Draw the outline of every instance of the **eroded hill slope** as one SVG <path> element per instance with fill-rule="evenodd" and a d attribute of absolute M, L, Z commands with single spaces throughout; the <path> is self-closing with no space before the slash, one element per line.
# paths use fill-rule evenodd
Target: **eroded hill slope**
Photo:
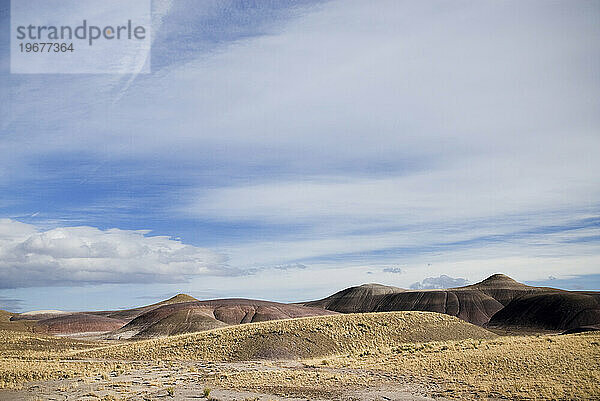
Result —
<path fill-rule="evenodd" d="M 499 327 L 513 327 L 533 329 L 561 331 L 581 327 L 600 327 L 600 292 L 575 292 L 543 287 L 535 287 L 522 284 L 503 274 L 496 274 L 480 282 L 469 286 L 438 290 L 408 290 L 372 284 L 348 288 L 323 299 L 302 304 L 342 312 L 423 311 L 438 312 L 458 317 L 468 322 L 482 326 Z"/>
<path fill-rule="evenodd" d="M 77 358 L 109 358 L 131 360 L 200 360 L 227 361 L 264 359 L 290 359 L 326 356 L 358 350 L 368 352 L 374 351 L 379 347 L 388 347 L 408 342 L 421 342 L 455 340 L 474 338 L 496 338 L 496 335 L 482 328 L 447 315 L 424 312 L 392 312 L 386 313 L 342 314 L 294 319 L 278 320 L 226 327 L 209 331 L 165 338 L 139 341 L 105 347 L 77 354 Z"/>

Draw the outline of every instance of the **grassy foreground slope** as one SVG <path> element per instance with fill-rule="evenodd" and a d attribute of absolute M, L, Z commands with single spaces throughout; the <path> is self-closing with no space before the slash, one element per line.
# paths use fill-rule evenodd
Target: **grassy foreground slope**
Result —
<path fill-rule="evenodd" d="M 442 390 L 436 394 L 453 399 L 469 399 L 492 398 L 528 400 L 600 400 L 600 332 L 566 335 L 515 336 L 484 340 L 468 340 L 421 344 L 407 344 L 368 354 L 338 356 L 321 361 L 334 368 L 371 369 L 401 376 L 406 375 L 440 383 Z"/>
<path fill-rule="evenodd" d="M 393 312 L 317 317 L 255 323 L 174 337 L 109 345 L 103 343 L 48 336 L 32 333 L 0 332 L 0 388 L 19 388 L 34 380 L 59 379 L 59 393 L 61 386 L 80 386 L 85 392 L 90 385 L 97 382 L 97 394 L 117 394 L 115 388 L 131 382 L 132 378 L 122 371 L 160 372 L 160 376 L 149 378 L 143 373 L 136 381 L 147 384 L 146 391 L 164 397 L 168 387 L 173 385 L 176 393 L 188 382 L 200 388 L 230 389 L 278 395 L 345 400 L 366 389 L 393 389 L 418 386 L 424 394 L 460 400 L 488 399 L 545 400 L 573 399 L 600 400 L 600 332 L 565 335 L 544 335 L 500 337 L 451 316 L 422 312 Z M 260 357 L 301 357 L 302 361 L 234 362 Z M 118 396 L 123 399 L 145 399 L 138 393 Z M 231 363 L 214 363 L 205 361 L 235 361 Z"/>
<path fill-rule="evenodd" d="M 7 331 L 0 331 L 0 388 L 14 388 L 26 382 L 37 380 L 59 379 L 72 377 L 87 376 L 113 370 L 119 365 L 111 361 L 106 362 L 100 361 L 96 362 L 64 360 L 65 356 L 73 352 L 94 347 L 98 347 L 100 343 L 63 338 L 27 332 Z"/>
<path fill-rule="evenodd" d="M 262 359 L 284 359 L 307 358 L 374 349 L 399 343 L 456 340 L 471 338 L 496 338 L 495 334 L 451 316 L 428 312 L 391 312 L 324 316 L 263 322 L 223 328 L 204 332 L 109 346 L 77 353 L 78 358 L 102 358 L 132 360 L 199 360 L 228 361 Z"/>
<path fill-rule="evenodd" d="M 0 330 L 23 332 L 35 332 L 35 323 L 27 321 L 11 321 L 10 318 L 16 314 L 4 310 L 0 310 Z"/>
<path fill-rule="evenodd" d="M 348 388 L 355 386 L 374 387 L 378 384 L 374 377 L 389 377 L 401 384 L 423 385 L 427 395 L 454 400 L 501 400 L 600 400 L 600 333 L 582 333 L 584 334 L 498 337 L 494 339 L 473 339 L 423 343 L 408 343 L 366 352 L 353 352 L 342 355 L 304 360 L 305 369 L 287 369 L 254 371 L 244 370 L 223 373 L 213 378 L 215 386 L 239 389 L 258 389 L 269 392 L 286 391 L 293 389 L 332 388 L 332 382 Z"/>

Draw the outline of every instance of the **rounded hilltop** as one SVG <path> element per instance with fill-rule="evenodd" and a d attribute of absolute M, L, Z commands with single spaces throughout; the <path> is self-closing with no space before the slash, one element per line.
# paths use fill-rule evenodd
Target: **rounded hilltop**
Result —
<path fill-rule="evenodd" d="M 178 303 L 191 302 L 197 301 L 199 300 L 187 294 L 183 293 L 180 293 L 166 300 L 157 303 L 163 305 L 168 304 Z"/>
<path fill-rule="evenodd" d="M 473 285 L 474 286 L 497 286 L 508 287 L 506 286 L 513 287 L 529 287 L 524 284 L 518 282 L 505 274 L 497 273 L 487 278 L 480 282 Z"/>

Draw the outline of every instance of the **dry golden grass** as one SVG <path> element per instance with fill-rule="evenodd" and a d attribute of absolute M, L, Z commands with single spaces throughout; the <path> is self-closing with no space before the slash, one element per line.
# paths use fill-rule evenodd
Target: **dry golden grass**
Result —
<path fill-rule="evenodd" d="M 90 376 L 119 371 L 123 369 L 123 365 L 115 362 L 105 361 L 78 361 L 56 360 L 22 360 L 18 359 L 2 358 L 0 361 L 0 388 L 20 388 L 22 384 L 31 381 L 61 379 Z"/>
<path fill-rule="evenodd" d="M 93 375 L 104 372 L 108 372 L 118 369 L 119 364 L 111 361 L 104 362 L 70 361 L 64 359 L 71 353 L 92 347 L 98 347 L 100 343 L 48 336 L 26 332 L 0 331 L 0 388 L 18 388 L 21 384 L 29 381 L 68 378 L 72 377 Z"/>
<path fill-rule="evenodd" d="M 11 318 L 14 314 L 10 312 L 4 310 L 0 310 L 0 322 L 5 322 L 10 320 L 10 316 Z"/>
<path fill-rule="evenodd" d="M 366 374 L 357 374 L 353 372 L 341 372 L 318 369 L 301 369 L 273 367 L 260 370 L 225 370 L 218 373 L 204 378 L 206 383 L 217 388 L 226 388 L 241 391 L 247 391 L 264 392 L 280 396 L 292 396 L 313 399 L 341 399 L 339 395 L 351 390 L 367 389 L 381 384 L 381 380 L 374 376 Z"/>
<path fill-rule="evenodd" d="M 545 399 L 554 400 L 583 399 L 587 400 L 600 399 L 600 333 L 587 333 L 586 334 L 507 337 L 488 340 L 471 340 L 440 342 L 421 344 L 405 344 L 376 352 L 333 357 L 325 360 L 328 366 L 340 368 L 365 369 L 415 377 L 427 381 L 440 383 L 444 389 L 436 394 L 455 399 L 468 399 L 488 397 L 529 400 Z M 311 363 L 324 363 L 317 360 Z"/>
<path fill-rule="evenodd" d="M 0 331 L 0 356 L 5 358 L 9 357 L 13 358 L 28 359 L 35 358 L 40 359 L 49 358 L 64 357 L 73 352 L 97 347 L 103 345 L 104 343 L 65 338 L 26 332 Z"/>
<path fill-rule="evenodd" d="M 7 331 L 28 332 L 32 332 L 41 331 L 42 329 L 36 326 L 36 322 L 32 321 L 24 320 L 11 321 L 10 318 L 15 314 L 4 310 L 0 310 L 0 331 Z"/>
<path fill-rule="evenodd" d="M 243 370 L 222 371 L 207 378 L 215 386 L 245 390 L 269 391 L 276 394 L 315 395 L 327 393 L 334 395 L 344 389 L 359 389 L 388 384 L 406 384 L 417 385 L 425 394 L 459 400 L 494 399 L 533 400 L 600 400 L 600 332 L 563 336 L 552 335 L 536 336 L 504 337 L 495 339 L 469 340 L 402 344 L 392 347 L 302 361 L 307 369 L 280 368 L 255 371 Z"/>
<path fill-rule="evenodd" d="M 351 314 L 313 317 L 254 323 L 211 330 L 203 332 L 115 345 L 77 353 L 78 357 L 109 359 L 150 360 L 197 360 L 228 361 L 262 359 L 295 358 L 305 358 L 367 350 L 404 342 L 418 342 L 473 338 L 495 338 L 497 335 L 451 316 L 428 312 L 388 312 L 382 313 Z"/>
<path fill-rule="evenodd" d="M 531 400 L 600 399 L 600 332 L 560 336 L 556 335 L 501 337 L 446 315 L 420 312 L 395 312 L 389 313 L 326 316 L 249 324 L 167 338 L 109 345 L 102 343 L 24 333 L 0 332 L 0 388 L 15 388 L 28 381 L 99 375 L 102 383 L 116 376 L 111 374 L 143 363 L 122 361 L 147 361 L 144 366 L 161 366 L 170 370 L 174 378 L 182 372 L 197 371 L 203 385 L 276 394 L 301 394 L 310 398 L 328 397 L 334 399 L 345 392 L 382 386 L 416 385 L 425 393 L 455 399 L 497 398 Z M 285 356 L 303 358 L 302 362 L 261 362 L 256 369 L 251 364 L 196 362 L 201 361 L 235 361 Z"/>

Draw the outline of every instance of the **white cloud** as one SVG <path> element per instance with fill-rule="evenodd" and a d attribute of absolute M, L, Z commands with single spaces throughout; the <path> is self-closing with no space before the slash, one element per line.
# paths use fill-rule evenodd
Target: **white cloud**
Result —
<path fill-rule="evenodd" d="M 201 190 L 187 195 L 193 201 L 183 209 L 196 216 L 226 220 L 257 220 L 275 223 L 286 223 L 300 220 L 325 221 L 342 218 L 360 225 L 394 221 L 406 224 L 488 217 L 531 212 L 541 213 L 564 208 L 578 209 L 592 206 L 592 199 L 600 199 L 600 188 L 595 180 L 595 171 L 600 168 L 600 163 L 577 158 L 579 150 L 572 150 L 572 159 L 568 165 L 553 163 L 552 155 L 503 159 L 499 157 L 464 157 L 462 164 L 446 164 L 426 171 L 408 172 L 402 175 L 368 178 L 352 176 L 314 176 L 295 181 L 281 181 Z M 562 152 L 570 152 L 565 145 Z"/>
<path fill-rule="evenodd" d="M 484 269 L 480 261 L 484 256 L 498 264 L 496 268 L 485 265 L 493 273 L 504 268 L 502 258 L 519 257 L 523 263 L 514 272 L 524 275 L 545 277 L 548 273 L 533 258 L 561 258 L 573 273 L 587 274 L 594 263 L 573 263 L 568 259 L 576 255 L 600 257 L 598 242 L 580 242 L 581 238 L 597 236 L 597 228 L 590 227 L 574 229 L 584 219 L 597 216 L 593 199 L 600 199 L 600 189 L 587 160 L 578 160 L 575 151 L 569 164 L 554 164 L 551 159 L 519 157 L 513 160 L 466 158 L 461 165 L 445 165 L 430 170 L 383 177 L 315 177 L 294 181 L 280 181 L 202 190 L 183 196 L 194 200 L 178 211 L 185 215 L 226 222 L 257 222 L 292 228 L 291 232 L 272 239 L 257 238 L 222 246 L 233 264 L 267 265 L 299 262 L 311 264 L 316 260 L 330 260 L 336 257 L 339 265 L 355 263 L 357 259 L 377 263 L 407 263 L 423 265 L 431 259 L 431 253 L 441 254 L 444 263 L 470 261 L 471 277 L 480 276 L 474 272 Z M 292 229 L 297 226 L 306 228 L 297 232 Z"/>
<path fill-rule="evenodd" d="M 444 289 L 458 287 L 467 285 L 469 281 L 463 278 L 455 278 L 445 275 L 441 275 L 438 277 L 429 277 L 424 279 L 420 282 L 413 283 L 410 287 L 412 289 Z"/>
<path fill-rule="evenodd" d="M 103 230 L 92 227 L 65 227 L 42 231 L 33 226 L 8 219 L 0 219 L 0 282 L 2 288 L 71 285 L 95 283 L 127 283 L 182 282 L 196 276 L 235 274 L 239 272 L 227 266 L 225 257 L 210 250 L 193 246 L 162 236 L 148 236 L 148 231 L 111 229 Z"/>
<path fill-rule="evenodd" d="M 327 3 L 288 22 L 275 34 L 252 37 L 222 46 L 218 52 L 197 55 L 194 59 L 147 77 L 140 77 L 123 91 L 119 79 L 94 77 L 53 83 L 70 95 L 47 102 L 27 95 L 40 90 L 49 91 L 52 82 L 23 84 L 16 92 L 11 118 L 4 121 L 17 131 L 25 130 L 38 141 L 31 140 L 27 153 L 67 149 L 109 153 L 113 155 L 165 157 L 176 150 L 177 159 L 196 160 L 200 151 L 226 148 L 225 159 L 276 160 L 283 155 L 291 165 L 304 165 L 304 159 L 319 166 L 385 157 L 430 156 L 455 157 L 471 151 L 504 150 L 524 146 L 535 152 L 546 145 L 543 139 L 577 141 L 580 135 L 593 135 L 597 124 L 597 61 L 589 56 L 597 51 L 598 26 L 591 17 L 593 6 L 536 3 L 503 5 L 477 2 L 438 10 L 423 2 L 382 1 L 375 3 L 346 0 Z M 48 126 L 59 127 L 60 136 L 47 141 Z M 34 108 L 44 119 L 23 124 Z M 170 21 L 183 37 L 185 30 L 174 21 Z M 106 114 L 111 114 L 110 134 L 106 127 Z M 68 110 L 70 118 L 65 118 L 61 111 Z M 18 135 L 11 139 L 19 143 L 22 137 Z M 112 106 L 116 94 L 120 100 Z"/>
<path fill-rule="evenodd" d="M 536 225 L 555 224 L 558 218 L 543 222 L 540 218 L 569 209 L 574 220 L 580 211 L 597 207 L 600 191 L 595 171 L 600 170 L 600 161 L 590 150 L 600 147 L 595 92 L 600 84 L 590 68 L 589 51 L 598 48 L 598 41 L 579 41 L 589 33 L 598 31 L 582 5 L 564 18 L 562 4 L 547 8 L 531 2 L 517 16 L 511 6 L 486 3 L 469 3 L 435 10 L 425 2 L 330 2 L 315 12 L 290 23 L 280 34 L 243 41 L 216 55 L 201 59 L 176 74 L 199 92 L 222 94 L 220 88 L 227 87 L 226 96 L 201 102 L 209 117 L 200 119 L 192 99 L 181 112 L 187 116 L 178 135 L 206 140 L 224 142 L 233 149 L 241 148 L 239 159 L 267 162 L 277 156 L 284 170 L 290 163 L 302 173 L 263 177 L 182 193 L 177 198 L 190 200 L 176 210 L 189 217 L 230 222 L 249 221 L 270 224 L 310 227 L 311 238 L 302 238 L 289 256 L 335 253 L 348 249 L 371 250 L 394 246 L 426 244 L 454 236 L 458 240 L 476 237 L 482 230 L 481 221 L 497 219 L 495 227 L 486 227 L 487 234 L 509 233 Z M 263 243 L 265 252 L 291 248 L 284 235 L 279 241 Z M 386 231 L 399 226 L 411 227 L 399 236 Z M 431 237 L 430 224 L 446 230 Z M 456 225 L 471 225 L 458 235 L 452 231 Z M 379 233 L 360 237 L 349 233 L 368 231 Z M 257 251 L 244 247 L 244 258 Z M 558 35 L 557 23 L 565 30 Z"/>

